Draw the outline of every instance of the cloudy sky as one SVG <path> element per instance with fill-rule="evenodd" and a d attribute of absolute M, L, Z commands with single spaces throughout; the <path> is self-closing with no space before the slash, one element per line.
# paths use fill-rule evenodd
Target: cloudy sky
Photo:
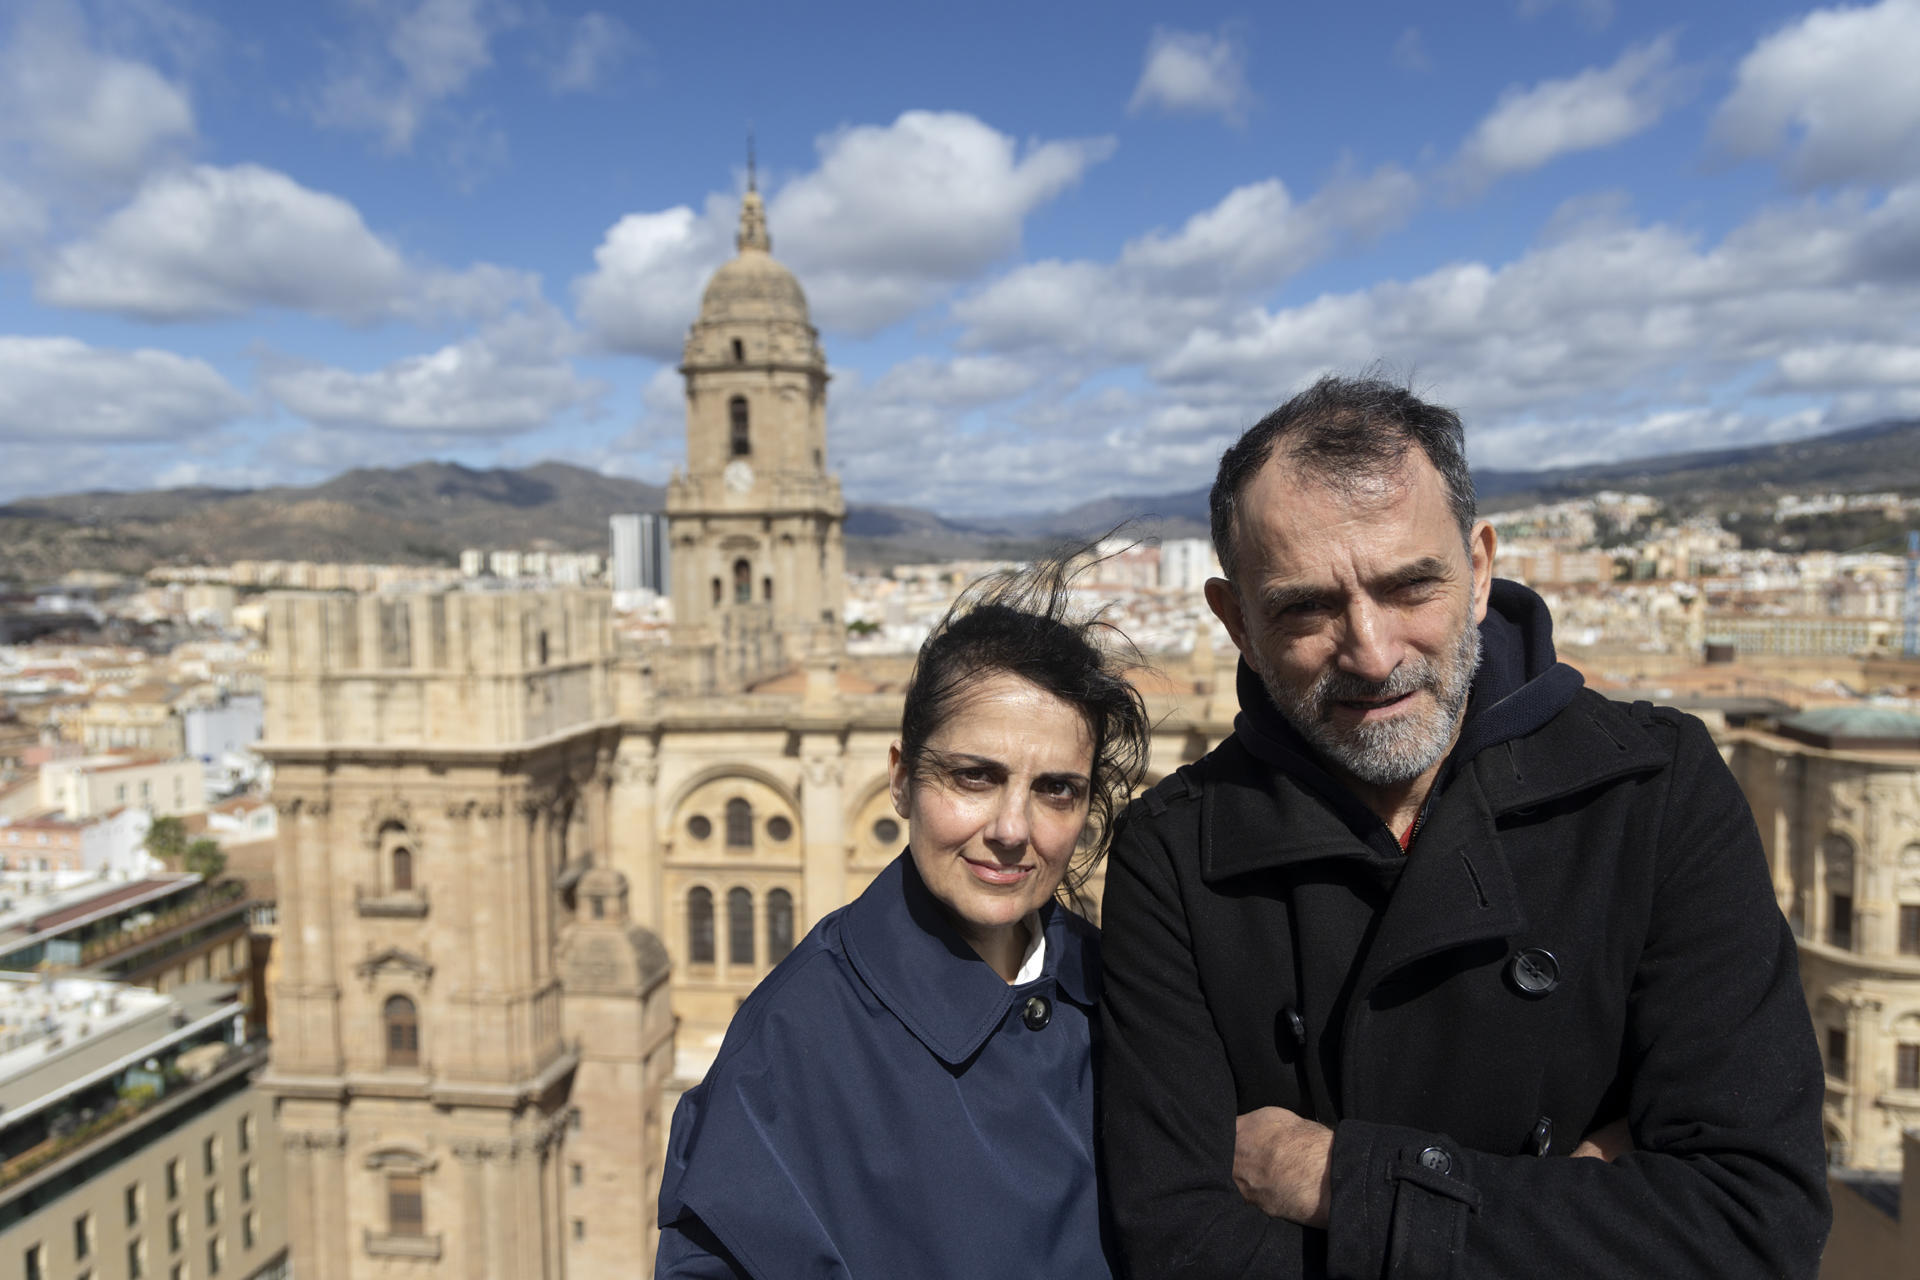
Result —
<path fill-rule="evenodd" d="M 0 0 L 0 499 L 75 490 L 318 480 L 348 467 L 447 458 L 487 467 L 555 459 L 659 482 L 684 454 L 676 357 L 706 276 L 729 254 L 751 125 L 776 254 L 800 274 L 832 364 L 832 459 L 854 500 L 914 502 L 952 514 L 1059 508 L 1110 492 L 1155 493 L 1201 485 L 1230 436 L 1319 372 L 1381 368 L 1464 410 L 1476 464 L 1520 468 L 1806 435 L 1920 409 L 1920 0 L 1815 8 L 1758 0 L 1534 0 L 1155 7 L 1121 4 L 578 6 L 554 0 L 311 0 L 307 3 Z"/>

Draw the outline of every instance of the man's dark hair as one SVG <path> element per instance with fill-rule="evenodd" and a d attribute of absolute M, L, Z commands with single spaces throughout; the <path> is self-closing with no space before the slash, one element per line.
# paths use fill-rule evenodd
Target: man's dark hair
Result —
<path fill-rule="evenodd" d="M 1474 489 L 1465 454 L 1463 428 L 1456 412 L 1421 400 L 1405 388 L 1378 379 L 1326 376 L 1261 419 L 1223 454 L 1209 498 L 1211 538 L 1224 575 L 1232 581 L 1236 571 L 1233 541 L 1240 497 L 1255 474 L 1284 446 L 1286 459 L 1302 471 L 1341 489 L 1397 472 L 1411 448 L 1419 448 L 1440 475 L 1463 540 L 1470 536 L 1476 512 Z"/>
<path fill-rule="evenodd" d="M 1103 855 L 1117 809 L 1125 804 L 1145 772 L 1151 726 L 1142 698 L 1126 675 L 1140 660 L 1125 636 L 1099 616 L 1075 617 L 1069 609 L 1071 580 L 1086 563 L 1091 546 L 1065 549 L 1028 568 L 992 574 L 970 585 L 921 646 L 906 690 L 901 725 L 901 753 L 910 777 L 918 778 L 926 761 L 926 743 L 960 706 L 974 681 L 1001 672 L 1019 677 L 1077 708 L 1093 740 L 1088 821 L 1061 885 L 1070 903 Z"/>

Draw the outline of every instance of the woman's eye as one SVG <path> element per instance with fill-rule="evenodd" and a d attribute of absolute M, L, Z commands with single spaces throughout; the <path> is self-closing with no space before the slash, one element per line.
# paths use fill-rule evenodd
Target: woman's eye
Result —
<path fill-rule="evenodd" d="M 954 771 L 953 778 L 961 786 L 972 788 L 977 788 L 991 785 L 992 779 L 988 771 L 980 768 L 966 768 Z"/>

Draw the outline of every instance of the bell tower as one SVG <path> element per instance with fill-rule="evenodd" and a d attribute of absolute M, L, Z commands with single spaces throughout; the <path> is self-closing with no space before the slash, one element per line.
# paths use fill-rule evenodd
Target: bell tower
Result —
<path fill-rule="evenodd" d="M 686 341 L 681 367 L 687 399 L 687 465 L 670 480 L 667 503 L 672 551 L 672 593 L 677 641 L 738 646 L 749 636 L 773 637 L 780 663 L 839 648 L 844 632 L 844 503 L 838 481 L 826 468 L 826 363 L 799 282 L 772 255 L 765 211 L 750 165 L 748 188 L 742 199 L 735 257 L 715 271 Z"/>

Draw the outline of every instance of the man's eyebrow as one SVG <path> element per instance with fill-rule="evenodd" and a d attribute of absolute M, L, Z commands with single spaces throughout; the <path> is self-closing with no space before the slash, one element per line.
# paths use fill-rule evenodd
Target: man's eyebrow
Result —
<path fill-rule="evenodd" d="M 1429 578 L 1449 578 L 1453 576 L 1452 566 L 1443 558 L 1435 556 L 1428 556 L 1391 570 L 1373 581 L 1374 590 L 1389 591 Z"/>

